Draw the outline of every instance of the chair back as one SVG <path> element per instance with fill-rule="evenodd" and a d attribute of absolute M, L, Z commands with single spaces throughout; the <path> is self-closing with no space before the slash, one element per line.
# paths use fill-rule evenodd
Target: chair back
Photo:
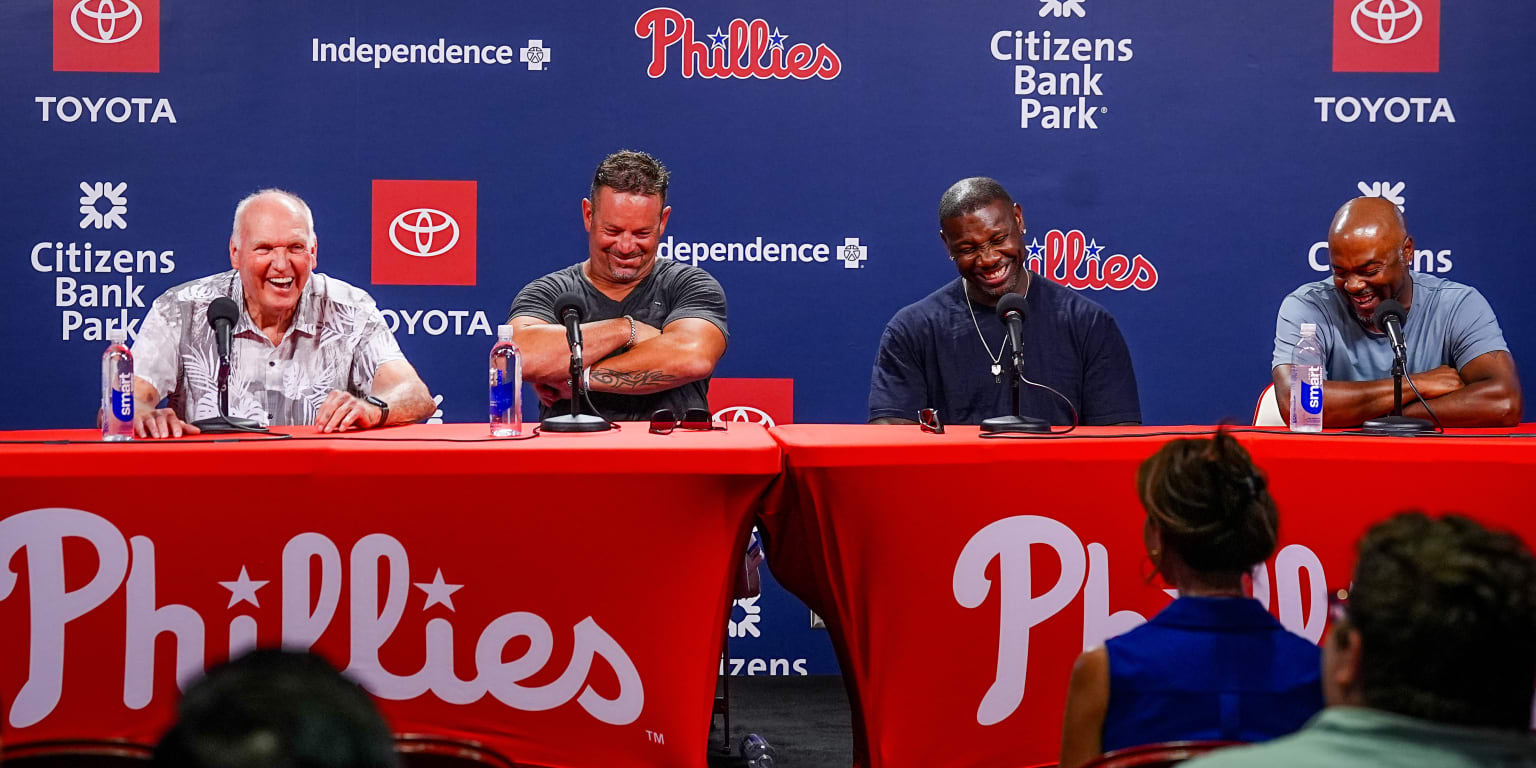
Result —
<path fill-rule="evenodd" d="M 1084 765 L 1083 768 L 1165 768 L 1221 748 L 1243 744 L 1243 742 L 1213 740 L 1209 741 L 1174 741 L 1130 747 L 1107 753 Z"/>
<path fill-rule="evenodd" d="M 97 739 L 74 739 L 70 740 L 51 740 L 17 743 L 6 743 L 0 751 L 0 763 L 11 768 L 144 768 L 153 757 L 153 746 L 121 740 Z"/>
<path fill-rule="evenodd" d="M 1279 408 L 1274 386 L 1272 383 L 1262 391 L 1256 404 L 1252 421 L 1252 426 L 1285 426 L 1286 422 Z"/>
<path fill-rule="evenodd" d="M 423 734 L 397 734 L 395 738 L 395 751 L 400 757 L 403 768 L 519 768 L 517 763 L 495 750 L 477 742 Z"/>

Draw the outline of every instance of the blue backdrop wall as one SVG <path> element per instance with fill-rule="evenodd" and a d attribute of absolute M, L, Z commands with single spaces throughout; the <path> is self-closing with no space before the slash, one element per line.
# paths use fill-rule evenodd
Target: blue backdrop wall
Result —
<path fill-rule="evenodd" d="M 485 354 L 519 286 L 585 255 L 579 205 L 598 159 L 623 146 L 658 155 L 675 174 L 664 257 L 700 260 L 729 294 L 732 341 L 717 376 L 793 379 L 796 422 L 862 422 L 875 343 L 889 316 L 955 275 L 936 234 L 937 197 L 955 179 L 980 173 L 1001 179 L 1025 209 L 1030 249 L 1048 276 L 1088 292 L 1117 316 L 1134 356 L 1146 421 L 1163 425 L 1247 419 L 1268 374 L 1275 310 L 1289 289 L 1326 276 L 1325 228 L 1335 207 L 1356 194 L 1383 194 L 1403 206 L 1420 251 L 1416 267 L 1481 287 L 1498 313 L 1517 360 L 1532 359 L 1533 308 L 1520 298 L 1536 271 L 1517 251 L 1536 231 L 1529 209 L 1536 79 L 1531 57 L 1536 5 L 1468 0 L 1313 0 L 1286 3 L 1219 0 L 993 0 L 928 2 L 534 3 L 481 0 L 202 3 L 177 0 L 16 0 L 0 5 L 0 127 L 4 136 L 0 334 L 11 369 L 0 381 L 4 429 L 91 425 L 104 321 L 136 323 L 164 288 L 225 268 L 233 203 L 254 189 L 278 185 L 306 197 L 316 214 L 321 270 L 371 290 L 451 422 L 483 420 Z M 772 671 L 833 671 L 831 654 L 792 598 L 775 589 L 736 610 L 743 657 L 790 660 Z"/>

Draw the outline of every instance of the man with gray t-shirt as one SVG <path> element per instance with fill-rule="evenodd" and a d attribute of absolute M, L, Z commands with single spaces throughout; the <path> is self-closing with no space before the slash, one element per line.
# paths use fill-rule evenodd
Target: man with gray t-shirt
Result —
<path fill-rule="evenodd" d="M 1301 286 L 1284 299 L 1277 318 L 1272 374 L 1282 415 L 1288 416 L 1291 358 L 1303 323 L 1316 323 L 1329 377 L 1324 389 L 1324 426 L 1349 427 L 1390 412 L 1393 406 L 1392 349 L 1386 335 L 1374 324 L 1373 313 L 1383 300 L 1396 299 L 1408 310 L 1403 326 L 1407 352 L 1407 372 L 1443 426 L 1512 426 L 1520 421 L 1524 401 L 1514 363 L 1491 306 L 1475 288 L 1411 270 L 1414 248 L 1401 213 L 1393 203 L 1382 198 L 1362 197 L 1347 202 L 1334 216 L 1328 239 L 1333 278 Z M 1406 385 L 1404 416 L 1428 418 L 1425 406 Z"/>
<path fill-rule="evenodd" d="M 695 266 L 655 258 L 670 212 L 665 196 L 670 176 L 664 166 L 645 153 L 622 150 L 606 158 L 596 170 L 589 198 L 582 201 L 583 218 L 589 237 L 588 259 L 535 280 L 519 292 L 508 315 L 523 357 L 523 375 L 539 393 L 542 415 L 565 412 L 570 405 L 569 350 L 564 328 L 555 317 L 555 300 L 568 291 L 584 297 L 587 310 L 582 330 L 586 360 L 596 361 L 589 369 L 591 401 L 601 415 L 616 421 L 648 420 L 655 410 L 668 409 L 680 418 L 688 408 L 707 408 L 707 383 L 727 344 L 726 301 L 718 281 Z"/>

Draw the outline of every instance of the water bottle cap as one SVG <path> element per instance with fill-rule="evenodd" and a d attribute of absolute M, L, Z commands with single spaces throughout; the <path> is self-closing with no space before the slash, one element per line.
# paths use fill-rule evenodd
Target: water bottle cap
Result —
<path fill-rule="evenodd" d="M 1317 331 L 1317 324 L 1313 323 L 1303 323 L 1301 326 L 1301 331 L 1302 335 L 1310 334 L 1315 335 Z"/>
<path fill-rule="evenodd" d="M 110 342 L 125 342 L 127 338 L 126 329 L 120 326 L 109 326 L 106 332 L 106 339 Z"/>
<path fill-rule="evenodd" d="M 514 327 L 509 324 L 498 325 L 498 340 L 511 341 L 514 336 Z"/>

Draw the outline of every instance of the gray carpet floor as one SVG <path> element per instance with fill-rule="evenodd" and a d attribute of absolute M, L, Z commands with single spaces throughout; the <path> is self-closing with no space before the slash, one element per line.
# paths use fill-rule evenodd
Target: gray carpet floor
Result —
<path fill-rule="evenodd" d="M 849 709 L 841 677 L 835 676 L 738 676 L 731 679 L 729 753 L 722 752 L 720 716 L 715 716 L 711 727 L 708 766 L 712 768 L 743 768 L 746 764 L 739 754 L 740 741 L 748 733 L 758 733 L 776 750 L 776 768 L 847 768 L 851 762 L 851 737 Z"/>

